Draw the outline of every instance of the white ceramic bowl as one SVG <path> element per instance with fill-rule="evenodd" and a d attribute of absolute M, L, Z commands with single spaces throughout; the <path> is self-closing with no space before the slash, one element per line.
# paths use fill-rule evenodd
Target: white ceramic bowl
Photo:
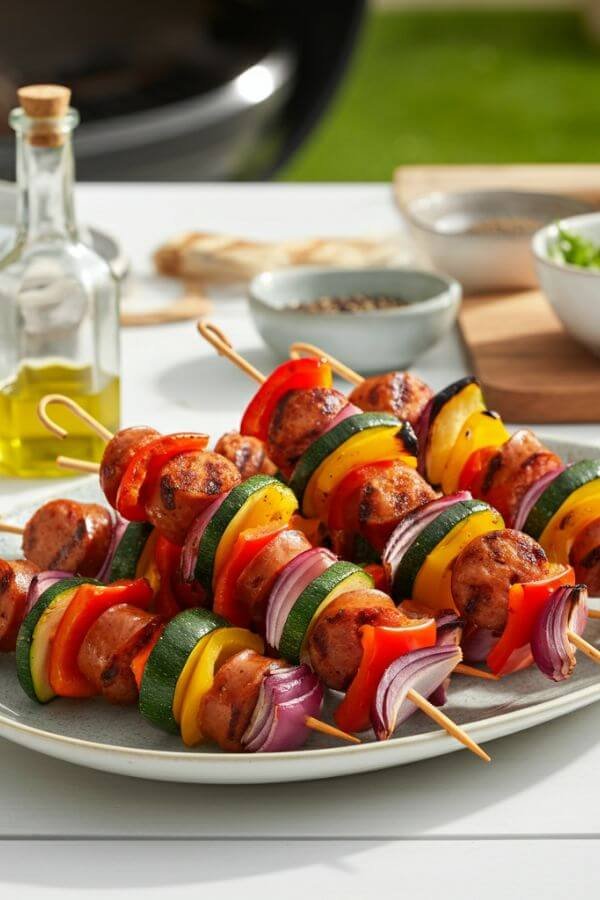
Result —
<path fill-rule="evenodd" d="M 600 356 L 600 270 L 588 269 L 561 262 L 551 258 L 551 249 L 556 240 L 559 226 L 568 231 L 586 238 L 600 246 L 600 212 L 568 218 L 539 230 L 533 237 L 532 247 L 539 279 L 542 289 L 565 328 L 572 336 Z"/>
<path fill-rule="evenodd" d="M 359 372 L 369 373 L 405 368 L 443 336 L 453 326 L 461 300 L 461 287 L 454 279 L 424 271 L 402 268 L 366 269 L 349 269 L 300 267 L 264 272 L 252 280 L 249 290 L 250 309 L 257 327 L 264 340 L 282 359 L 288 356 L 290 343 L 303 341 L 319 345 Z M 322 296 L 345 297 L 357 294 L 394 297 L 404 302 L 393 308 L 351 313 L 307 313 L 290 307 L 312 301 Z"/>
<path fill-rule="evenodd" d="M 428 257 L 435 268 L 448 273 L 460 281 L 466 294 L 531 287 L 537 284 L 530 244 L 532 232 L 513 234 L 503 232 L 469 233 L 468 229 L 485 220 L 508 217 L 532 219 L 542 224 L 561 218 L 589 211 L 589 206 L 568 197 L 518 191 L 499 190 L 495 191 L 437 192 L 417 198 L 406 206 L 405 210 L 415 242 Z"/>

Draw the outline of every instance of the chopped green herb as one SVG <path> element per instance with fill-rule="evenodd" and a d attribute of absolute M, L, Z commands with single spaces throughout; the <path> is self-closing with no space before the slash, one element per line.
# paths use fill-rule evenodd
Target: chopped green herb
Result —
<path fill-rule="evenodd" d="M 550 249 L 550 255 L 552 259 L 585 268 L 600 268 L 600 246 L 578 235 L 559 229 L 558 237 L 555 243 Z"/>

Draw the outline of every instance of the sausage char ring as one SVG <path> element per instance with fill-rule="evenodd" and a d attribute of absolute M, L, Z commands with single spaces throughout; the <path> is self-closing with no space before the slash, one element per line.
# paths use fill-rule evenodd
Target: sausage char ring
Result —
<path fill-rule="evenodd" d="M 388 411 L 399 419 L 408 421 L 413 427 L 417 426 L 422 412 L 433 395 L 431 388 L 416 376 L 408 372 L 401 372 L 397 371 L 367 378 L 350 393 L 348 400 L 364 411 Z"/>
<path fill-rule="evenodd" d="M 27 559 L 43 570 L 61 570 L 91 577 L 95 576 L 102 567 L 110 546 L 113 526 L 112 518 L 108 510 L 98 504 L 84 504 L 65 499 L 58 499 L 46 503 L 37 510 L 26 524 L 23 536 L 23 552 Z"/>
<path fill-rule="evenodd" d="M 109 608 L 99 616 L 87 633 L 78 653 L 78 665 L 81 672 L 101 695 L 111 703 L 122 705 L 137 702 L 138 690 L 130 665 L 133 658 L 140 649 L 146 645 L 160 624 L 160 617 L 151 613 L 127 604 L 119 604 Z"/>
<path fill-rule="evenodd" d="M 275 465 L 284 473 L 290 473 L 299 459 L 317 437 L 318 438 L 348 402 L 345 396 L 333 388 L 316 387 L 304 390 L 291 390 L 282 397 L 277 405 L 269 426 L 267 449 L 268 455 Z"/>
<path fill-rule="evenodd" d="M 240 483 L 240 475 L 234 464 L 217 453 L 205 451 L 194 451 L 174 457 L 164 466 L 156 483 L 146 501 L 146 511 L 148 520 L 168 539 L 179 546 L 183 545 L 187 533 L 194 519 L 221 494 L 227 492 Z"/>
<path fill-rule="evenodd" d="M 362 647 L 360 629 L 365 625 L 400 627 L 407 625 L 410 621 L 394 604 L 390 597 L 381 591 L 372 588 L 345 593 L 331 602 L 319 617 L 309 635 L 307 647 L 311 667 L 328 687 L 342 691 L 346 690 L 357 672 L 362 656 Z"/>
<path fill-rule="evenodd" d="M 459 611 L 470 624 L 497 632 L 502 631 L 507 622 L 509 589 L 512 584 L 541 580 L 548 575 L 549 565 L 544 551 L 534 539 L 522 533 L 509 529 L 503 529 L 478 536 L 465 547 L 454 561 L 452 572 L 452 594 Z"/>
<path fill-rule="evenodd" d="M 215 446 L 214 451 L 223 456 L 235 465 L 243 481 L 256 474 L 264 474 L 275 475 L 276 467 L 267 456 L 264 444 L 256 437 L 242 435 L 238 432 L 233 431 L 225 434 L 221 437 Z"/>
<path fill-rule="evenodd" d="M 278 668 L 281 664 L 252 650 L 248 649 L 239 652 L 227 660 L 217 671 L 212 686 L 204 698 L 199 713 L 200 728 L 206 738 L 215 742 L 223 749 L 234 752 L 243 750 L 241 739 L 248 726 L 258 699 L 261 685 L 265 674 L 270 670 Z"/>

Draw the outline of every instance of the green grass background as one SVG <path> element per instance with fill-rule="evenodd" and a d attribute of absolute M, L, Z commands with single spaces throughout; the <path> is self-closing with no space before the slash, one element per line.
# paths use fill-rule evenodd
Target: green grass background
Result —
<path fill-rule="evenodd" d="M 577 13 L 564 11 L 429 11 L 371 12 L 366 19 L 360 42 L 345 81 L 316 131 L 280 176 L 289 180 L 388 180 L 395 165 L 406 163 L 529 162 L 591 162 L 600 160 L 600 49 L 589 42 Z"/>

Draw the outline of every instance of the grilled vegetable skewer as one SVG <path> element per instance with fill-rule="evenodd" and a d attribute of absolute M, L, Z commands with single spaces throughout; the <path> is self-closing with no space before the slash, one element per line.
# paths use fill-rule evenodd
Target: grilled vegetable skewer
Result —
<path fill-rule="evenodd" d="M 207 737 L 226 750 L 294 749 L 303 743 L 308 728 L 356 742 L 356 738 L 314 718 L 321 705 L 324 690 L 305 666 L 290 668 L 262 655 L 262 640 L 243 629 L 229 628 L 226 621 L 206 610 L 192 610 L 179 614 L 165 627 L 157 616 L 146 611 L 152 595 L 145 579 L 105 587 L 89 579 L 60 579 L 42 592 L 24 620 L 17 639 L 16 658 L 18 678 L 24 690 L 34 700 L 43 704 L 58 696 L 83 698 L 101 693 L 108 701 L 120 705 L 138 702 L 138 683 L 141 688 L 140 709 L 147 719 L 170 731 L 181 731 L 184 741 L 191 746 Z M 262 710 L 272 713 L 273 721 L 264 720 L 267 733 L 261 738 L 262 730 L 254 728 L 256 735 L 247 737 L 260 701 Z M 268 684 L 270 706 L 260 699 Z"/>
<path fill-rule="evenodd" d="M 474 378 L 466 378 L 451 385 L 430 398 L 417 426 L 420 438 L 420 468 L 431 483 L 439 484 L 446 494 L 464 488 L 499 509 L 508 523 L 536 538 L 546 551 L 551 561 L 574 566 L 578 580 L 586 583 L 592 593 L 600 593 L 600 460 L 586 460 L 565 468 L 558 457 L 545 448 L 532 432 L 522 429 L 510 435 L 504 427 L 498 415 L 486 409 L 480 387 Z M 354 384 L 368 385 L 381 405 L 373 407 L 356 401 L 363 408 L 390 409 L 381 392 L 381 386 L 389 377 L 406 373 L 394 373 L 365 380 L 338 360 L 313 345 L 297 343 L 290 348 L 293 357 L 305 354 L 326 360 L 333 370 Z"/>
<path fill-rule="evenodd" d="M 418 566 L 413 550 L 403 562 L 400 570 L 411 577 L 401 577 L 394 592 L 398 602 L 410 596 L 425 607 L 434 603 L 436 607 L 458 608 L 474 625 L 497 632 L 506 628 L 510 586 L 514 582 L 543 582 L 540 592 L 552 593 L 546 585 L 550 572 L 544 552 L 535 541 L 510 531 L 502 531 L 502 517 L 494 516 L 488 505 L 471 500 L 470 495 L 462 493 L 451 499 L 453 508 L 443 512 L 425 495 L 415 495 L 410 506 L 400 511 L 386 536 L 396 524 L 401 531 L 409 524 L 413 532 L 403 537 L 402 554 L 419 537 Z M 390 464 L 375 461 L 385 452 L 378 445 L 378 434 L 374 440 L 373 465 L 353 472 L 357 457 L 345 449 L 350 444 L 335 444 L 333 437 L 339 427 L 334 424 L 314 441 L 294 469 L 289 482 L 301 499 L 304 515 L 329 515 L 329 528 L 344 527 L 337 522 L 353 493 L 362 490 L 358 513 L 363 513 L 368 498 L 371 505 L 374 486 L 382 468 Z M 295 382 L 300 370 L 284 364 L 264 383 L 245 413 L 242 426 L 257 427 L 253 414 L 261 415 L 260 402 L 276 420 L 283 404 L 290 404 L 289 397 L 307 395 L 306 387 Z M 489 539 L 498 542 L 507 558 L 503 575 L 498 554 L 490 559 L 490 582 L 485 585 L 486 569 L 481 564 L 481 554 L 487 554 L 485 543 Z M 201 334 L 225 356 L 230 356 L 231 347 L 222 334 L 204 323 L 198 326 Z M 350 470 L 340 489 L 332 490 L 331 485 L 336 478 L 336 467 L 345 454 L 350 460 Z M 474 576 L 464 586 L 460 575 L 468 570 L 467 548 L 476 559 Z M 507 674 L 508 658 L 498 662 L 498 652 L 495 656 L 498 665 L 491 671 Z M 351 406 L 346 416 L 348 424 L 358 420 Z M 426 539 L 420 536 L 423 515 Z M 474 552 L 478 538 L 482 543 L 481 551 Z M 560 583 L 559 570 L 556 584 L 550 579 L 552 590 Z M 401 478 L 406 479 L 402 466 L 403 460 L 399 460 Z M 390 536 L 386 549 L 398 539 Z M 268 422 L 261 421 L 260 430 L 269 427 Z M 239 353 L 234 361 L 239 365 Z M 317 450 L 323 443 L 323 451 Z"/>

